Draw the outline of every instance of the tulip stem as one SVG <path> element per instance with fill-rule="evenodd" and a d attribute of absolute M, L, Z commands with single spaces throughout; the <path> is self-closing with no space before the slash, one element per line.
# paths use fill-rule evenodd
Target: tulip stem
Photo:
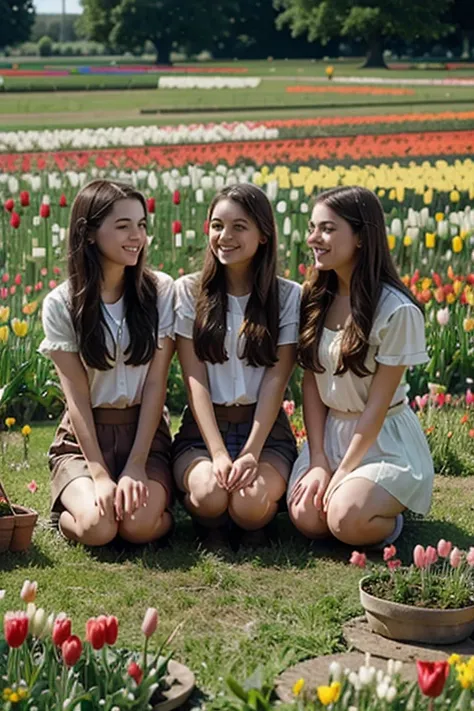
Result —
<path fill-rule="evenodd" d="M 149 637 L 147 635 L 145 638 L 142 666 L 144 675 L 146 676 L 147 666 L 147 653 Z"/>

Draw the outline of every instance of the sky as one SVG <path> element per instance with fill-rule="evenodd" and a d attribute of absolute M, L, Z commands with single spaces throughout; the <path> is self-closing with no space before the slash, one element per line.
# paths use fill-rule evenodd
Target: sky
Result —
<path fill-rule="evenodd" d="M 62 0 L 35 0 L 34 3 L 37 13 L 53 14 L 61 12 L 62 4 Z M 77 14 L 82 12 L 82 9 L 79 3 L 79 0 L 66 0 L 66 12 L 68 13 Z"/>

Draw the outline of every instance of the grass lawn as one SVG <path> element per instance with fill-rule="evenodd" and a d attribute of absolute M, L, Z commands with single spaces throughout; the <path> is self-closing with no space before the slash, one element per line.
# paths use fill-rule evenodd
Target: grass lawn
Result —
<path fill-rule="evenodd" d="M 346 619 L 361 613 L 356 586 L 361 572 L 346 564 L 352 549 L 332 541 L 309 544 L 293 530 L 285 513 L 279 516 L 280 542 L 269 549 L 211 554 L 196 548 L 190 523 L 182 510 L 176 508 L 177 528 L 170 546 L 163 549 L 148 546 L 125 551 L 113 546 L 98 550 L 69 545 L 48 527 L 49 474 L 47 468 L 46 452 L 53 435 L 53 426 L 34 426 L 30 441 L 29 468 L 22 463 L 23 443 L 18 435 L 10 436 L 3 464 L 2 478 L 12 499 L 35 507 L 41 515 L 30 551 L 23 554 L 1 554 L 0 587 L 8 591 L 0 606 L 0 614 L 19 607 L 19 591 L 25 577 L 39 582 L 38 604 L 49 610 L 66 611 L 73 617 L 73 632 L 83 636 L 85 619 L 103 613 L 116 614 L 120 621 L 119 642 L 125 646 L 139 645 L 141 619 L 147 606 L 155 606 L 160 610 L 162 633 L 167 634 L 181 621 L 184 625 L 174 642 L 175 657 L 189 665 L 196 672 L 198 689 L 189 708 L 218 709 L 225 676 L 231 673 L 241 680 L 262 664 L 271 679 L 285 667 L 302 659 L 344 649 L 340 626 Z M 437 477 L 432 511 L 425 521 L 409 516 L 399 547 L 402 559 L 408 562 L 415 543 L 433 544 L 441 537 L 451 540 L 461 547 L 472 545 L 474 536 L 474 478 L 453 478 Z M 28 493 L 27 483 L 34 478 L 40 487 L 35 494 Z"/>

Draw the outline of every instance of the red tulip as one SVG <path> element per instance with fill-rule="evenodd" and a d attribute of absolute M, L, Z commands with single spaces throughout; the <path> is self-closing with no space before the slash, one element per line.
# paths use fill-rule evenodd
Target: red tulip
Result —
<path fill-rule="evenodd" d="M 8 289 L 6 288 L 1 288 L 0 291 L 0 298 L 4 299 L 4 300 L 8 298 Z"/>
<path fill-rule="evenodd" d="M 116 642 L 118 634 L 118 621 L 117 617 L 113 616 L 108 616 L 102 615 L 97 618 L 97 621 L 105 626 L 105 641 L 108 645 L 112 645 Z"/>
<path fill-rule="evenodd" d="M 96 650 L 100 650 L 104 645 L 106 641 L 106 627 L 103 621 L 95 618 L 90 618 L 86 624 L 86 639 L 92 646 Z"/>
<path fill-rule="evenodd" d="M 32 292 L 33 288 L 31 285 L 27 285 L 26 287 L 25 285 L 25 294 L 29 295 Z"/>
<path fill-rule="evenodd" d="M 137 685 L 139 685 L 143 678 L 143 671 L 136 662 L 131 662 L 127 669 L 128 675 L 134 679 Z"/>
<path fill-rule="evenodd" d="M 28 191 L 24 191 L 20 192 L 20 203 L 22 207 L 26 207 L 30 205 L 30 195 Z"/>
<path fill-rule="evenodd" d="M 48 284 L 49 289 L 53 289 L 56 288 L 57 284 L 58 283 L 54 280 L 50 280 Z"/>
<path fill-rule="evenodd" d="M 3 283 L 7 283 L 9 281 L 10 277 L 8 273 L 4 273 L 2 276 L 2 279 L 1 279 Z"/>
<path fill-rule="evenodd" d="M 300 263 L 298 267 L 298 272 L 299 270 L 300 275 L 305 276 L 306 274 L 306 266 L 302 263 Z"/>
<path fill-rule="evenodd" d="M 17 612 L 7 612 L 4 617 L 4 636 L 8 645 L 13 648 L 17 648 L 21 646 L 25 640 L 28 632 L 28 625 L 29 621 L 26 612 L 19 611 Z"/>
<path fill-rule="evenodd" d="M 149 198 L 147 198 L 147 208 L 149 213 L 155 213 L 155 207 L 156 205 L 154 196 Z"/>
<path fill-rule="evenodd" d="M 37 291 L 41 291 L 43 288 L 43 283 L 42 281 L 38 281 L 36 285 L 34 286 L 34 290 Z"/>
<path fill-rule="evenodd" d="M 50 208 L 49 204 L 43 203 L 42 203 L 40 207 L 40 216 L 43 218 L 48 218 L 50 215 Z"/>
<path fill-rule="evenodd" d="M 172 232 L 173 234 L 177 234 L 182 232 L 182 224 L 180 220 L 176 220 L 172 222 Z"/>
<path fill-rule="evenodd" d="M 63 194 L 62 193 L 59 199 L 59 206 L 62 207 L 67 207 L 67 199 L 65 195 Z"/>
<path fill-rule="evenodd" d="M 175 205 L 179 205 L 181 201 L 181 197 L 180 192 L 179 190 L 175 190 L 173 193 L 173 202 Z"/>
<path fill-rule="evenodd" d="M 58 616 L 55 621 L 53 628 L 52 637 L 53 641 L 56 646 L 61 647 L 71 636 L 71 620 L 65 616 Z"/>
<path fill-rule="evenodd" d="M 10 295 L 15 295 L 16 291 L 16 287 L 17 286 L 13 285 L 11 286 L 9 291 Z"/>
<path fill-rule="evenodd" d="M 423 694 L 432 698 L 440 696 L 443 690 L 447 678 L 449 674 L 449 665 L 447 661 L 429 662 L 417 661 L 418 683 Z"/>
<path fill-rule="evenodd" d="M 80 639 L 75 635 L 71 635 L 67 640 L 63 642 L 61 649 L 64 662 L 67 666 L 74 666 L 80 658 L 82 651 L 82 644 Z"/>
<path fill-rule="evenodd" d="M 19 273 L 15 276 L 14 280 L 15 284 L 19 286 L 22 282 L 22 278 L 20 274 Z"/>
<path fill-rule="evenodd" d="M 14 201 L 11 197 L 4 202 L 4 207 L 8 212 L 12 212 L 14 207 Z"/>
<path fill-rule="evenodd" d="M 12 228 L 17 229 L 20 225 L 21 220 L 19 214 L 13 211 L 12 211 L 10 220 L 10 224 Z"/>
<path fill-rule="evenodd" d="M 204 234 L 209 235 L 209 220 L 206 219 L 204 222 L 203 226 L 203 230 Z"/>

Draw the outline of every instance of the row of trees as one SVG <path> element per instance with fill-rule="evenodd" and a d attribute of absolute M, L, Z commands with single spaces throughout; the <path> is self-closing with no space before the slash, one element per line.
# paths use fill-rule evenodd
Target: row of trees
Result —
<path fill-rule="evenodd" d="M 358 49 L 363 47 L 368 51 L 366 66 L 383 66 L 383 52 L 385 48 L 396 48 L 402 43 L 419 43 L 448 35 L 457 29 L 463 34 L 465 54 L 469 54 L 469 40 L 474 32 L 474 0 L 215 0 L 211 3 L 207 0 L 82 0 L 84 11 L 79 20 L 77 30 L 85 38 L 99 42 L 110 48 L 125 51 L 141 51 L 147 41 L 153 43 L 159 63 L 168 63 L 173 49 L 192 54 L 208 49 L 215 57 L 316 56 L 335 53 L 341 40 Z M 0 27 L 0 47 L 29 39 L 34 19 L 33 0 L 0 0 L 0 7 L 5 6 Z"/>

